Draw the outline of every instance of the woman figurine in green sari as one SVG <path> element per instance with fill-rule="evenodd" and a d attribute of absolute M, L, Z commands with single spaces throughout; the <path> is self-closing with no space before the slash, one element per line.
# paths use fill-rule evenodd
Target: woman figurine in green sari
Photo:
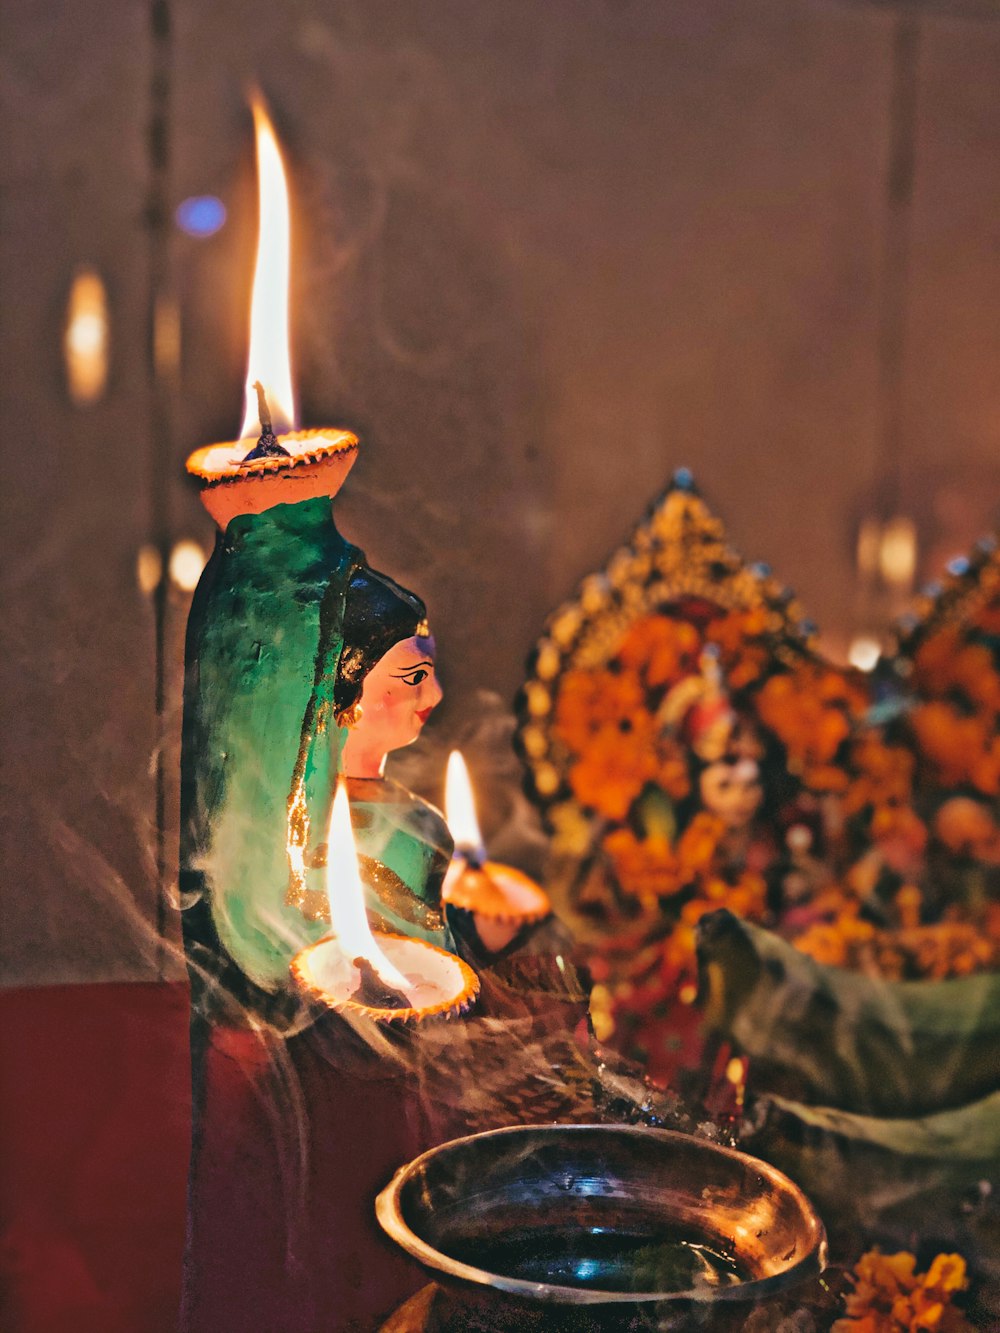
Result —
<path fill-rule="evenodd" d="M 387 753 L 414 743 L 443 694 L 435 673 L 435 642 L 428 629 L 424 602 L 385 575 L 361 566 L 352 575 L 347 591 L 343 622 L 344 645 L 338 664 L 333 700 L 336 724 L 347 731 L 340 734 L 340 769 L 347 786 L 369 921 L 375 929 L 418 937 L 454 952 L 441 903 L 441 887 L 454 847 L 442 813 L 384 774 Z M 325 846 L 309 858 L 308 886 L 300 896 L 299 905 L 308 916 L 326 916 L 326 895 L 313 876 L 326 860 Z"/>

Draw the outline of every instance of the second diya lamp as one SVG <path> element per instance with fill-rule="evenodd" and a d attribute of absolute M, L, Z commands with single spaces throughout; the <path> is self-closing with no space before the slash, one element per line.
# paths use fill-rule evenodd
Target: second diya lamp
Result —
<path fill-rule="evenodd" d="M 541 921 L 551 913 L 551 904 L 545 891 L 531 878 L 513 867 L 488 859 L 479 826 L 468 771 L 460 753 L 454 750 L 449 757 L 446 780 L 446 818 L 455 842 L 455 851 L 442 888 L 442 901 L 473 914 L 478 935 L 485 949 L 494 953 L 506 947 L 524 927 Z"/>
<path fill-rule="evenodd" d="M 331 814 L 326 877 L 333 933 L 299 951 L 290 968 L 299 985 L 311 998 L 345 1016 L 398 1026 L 418 1024 L 434 1017 L 449 1019 L 467 1012 L 479 994 L 479 977 L 464 961 L 429 941 L 393 933 L 373 932 L 368 923 L 350 819 L 349 802 L 344 784 L 339 783 Z"/>

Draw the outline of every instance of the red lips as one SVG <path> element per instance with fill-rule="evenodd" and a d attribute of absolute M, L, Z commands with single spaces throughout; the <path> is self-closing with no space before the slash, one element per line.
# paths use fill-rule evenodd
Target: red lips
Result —
<path fill-rule="evenodd" d="M 420 720 L 422 724 L 426 722 L 433 710 L 433 706 L 420 710 L 416 710 L 416 715 Z"/>

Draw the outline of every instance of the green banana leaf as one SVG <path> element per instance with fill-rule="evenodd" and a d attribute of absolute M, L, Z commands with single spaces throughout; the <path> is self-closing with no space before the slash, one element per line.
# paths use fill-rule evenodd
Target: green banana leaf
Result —
<path fill-rule="evenodd" d="M 753 1129 L 741 1140 L 740 1147 L 784 1170 L 809 1195 L 826 1224 L 834 1248 L 846 1252 L 856 1251 L 862 1237 L 864 1245 L 876 1244 L 887 1250 L 921 1248 L 921 1252 L 959 1251 L 968 1260 L 984 1310 L 1000 1300 L 1000 1093 L 993 1093 L 968 1105 L 914 1118 L 879 1118 L 772 1096 L 759 1099 L 752 1108 Z"/>
<path fill-rule="evenodd" d="M 963 1107 L 954 1108 L 923 1117 L 905 1118 L 883 1118 L 855 1114 L 835 1108 L 808 1105 L 776 1096 L 765 1098 L 766 1104 L 781 1116 L 794 1118 L 807 1138 L 831 1135 L 858 1149 L 869 1149 L 911 1159 L 924 1159 L 940 1165 L 972 1164 L 976 1170 L 1000 1169 L 1000 1093 L 995 1093 Z"/>
<path fill-rule="evenodd" d="M 862 1114 L 908 1118 L 967 1104 L 1000 1089 L 1000 974 L 990 973 L 943 981 L 891 982 L 819 964 L 771 932 L 722 911 L 704 917 L 699 926 L 698 952 L 701 993 L 708 1025 L 751 1058 L 750 1088 Z"/>

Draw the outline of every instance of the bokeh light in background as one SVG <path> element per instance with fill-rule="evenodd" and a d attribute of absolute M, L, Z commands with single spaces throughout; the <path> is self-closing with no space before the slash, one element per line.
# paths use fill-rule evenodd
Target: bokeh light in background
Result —
<path fill-rule="evenodd" d="M 912 588 L 917 566 L 917 538 L 916 525 L 910 517 L 900 515 L 889 520 L 882 530 L 879 554 L 879 570 L 886 586 L 907 593 Z"/>
<path fill-rule="evenodd" d="M 147 543 L 138 550 L 136 561 L 136 578 L 139 589 L 145 595 L 150 595 L 158 586 L 161 580 L 163 571 L 163 561 L 159 551 L 155 545 Z"/>
<path fill-rule="evenodd" d="M 68 388 L 73 402 L 80 406 L 91 405 L 102 397 L 107 384 L 109 331 L 106 290 L 102 279 L 94 269 L 85 268 L 78 271 L 72 282 L 67 303 L 65 331 L 63 344 Z"/>
<path fill-rule="evenodd" d="M 225 225 L 227 214 L 225 206 L 219 198 L 210 195 L 188 197 L 175 210 L 175 220 L 180 230 L 193 237 L 205 238 L 215 234 Z"/>
<path fill-rule="evenodd" d="M 175 299 L 169 296 L 161 295 L 156 302 L 154 310 L 153 337 L 153 353 L 155 366 L 159 374 L 169 377 L 177 374 L 180 368 L 181 352 L 181 328 L 180 309 Z"/>
<path fill-rule="evenodd" d="M 856 560 L 859 575 L 864 579 L 870 579 L 877 573 L 882 536 L 881 525 L 876 517 L 869 515 L 862 520 L 858 530 L 856 550 Z"/>
<path fill-rule="evenodd" d="M 873 670 L 878 661 L 881 654 L 881 646 L 877 638 L 870 635 L 859 635 L 851 641 L 848 655 L 848 659 L 851 665 L 862 671 L 867 672 Z"/>
<path fill-rule="evenodd" d="M 207 557 L 201 545 L 192 539 L 182 539 L 175 544 L 171 551 L 169 561 L 169 572 L 171 580 L 181 591 L 189 592 L 194 591 L 206 563 Z"/>

